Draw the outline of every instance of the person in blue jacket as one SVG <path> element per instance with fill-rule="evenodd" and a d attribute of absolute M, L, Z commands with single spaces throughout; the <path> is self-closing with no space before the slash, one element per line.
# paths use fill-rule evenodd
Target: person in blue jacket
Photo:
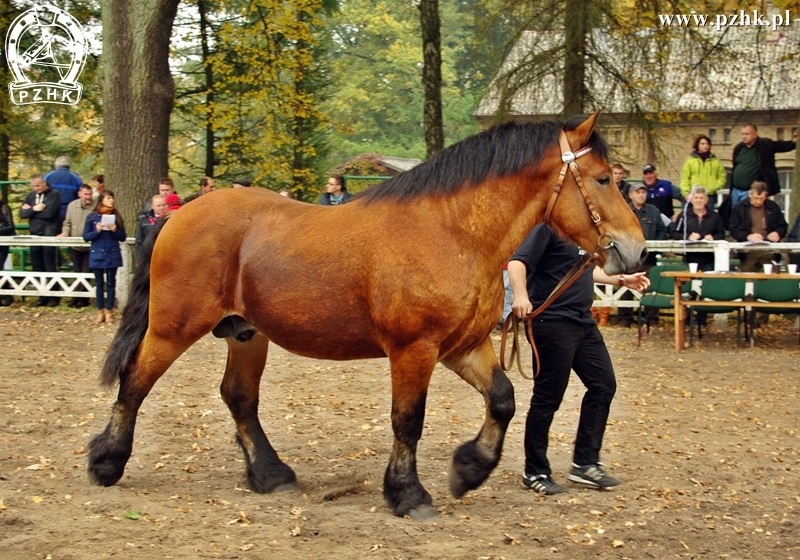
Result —
<path fill-rule="evenodd" d="M 61 205 L 59 217 L 59 232 L 66 215 L 67 207 L 71 201 L 78 199 L 78 191 L 83 184 L 81 177 L 70 170 L 70 159 L 66 156 L 59 156 L 55 161 L 54 166 L 54 170 L 45 175 L 44 179 L 49 184 L 60 194 L 61 200 Z"/>
<path fill-rule="evenodd" d="M 89 265 L 95 275 L 96 289 L 96 297 L 98 312 L 97 323 L 114 322 L 113 310 L 115 302 L 116 273 L 118 268 L 122 266 L 122 256 L 119 243 L 125 241 L 126 235 L 122 217 L 115 207 L 113 191 L 105 190 L 99 195 L 94 212 L 87 216 L 83 234 L 84 240 L 91 243 Z"/>

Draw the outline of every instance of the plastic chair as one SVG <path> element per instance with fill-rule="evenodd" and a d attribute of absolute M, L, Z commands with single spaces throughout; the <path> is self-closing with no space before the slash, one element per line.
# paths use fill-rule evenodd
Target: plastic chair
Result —
<path fill-rule="evenodd" d="M 745 280 L 721 276 L 717 278 L 706 278 L 701 281 L 701 301 L 742 301 L 745 296 Z M 698 306 L 698 311 L 709 313 L 728 313 L 736 311 L 737 316 L 736 345 L 740 346 L 740 326 L 742 322 L 742 308 L 738 306 L 727 306 L 722 303 L 717 306 Z M 693 319 L 692 308 L 688 307 L 690 322 L 689 326 L 690 336 L 690 345 L 693 341 Z M 701 327 L 698 322 L 698 337 L 702 337 Z M 747 336 L 747 329 L 745 323 L 745 336 Z"/>
<path fill-rule="evenodd" d="M 638 317 L 639 340 L 641 340 L 642 334 L 643 318 L 642 314 L 643 308 L 655 308 L 663 310 L 674 310 L 674 278 L 662 276 L 662 272 L 671 271 L 687 271 L 685 263 L 680 265 L 666 265 L 654 266 L 647 275 L 651 283 L 649 289 L 643 293 L 639 302 Z M 682 287 L 682 294 L 688 294 L 691 289 L 690 283 L 684 283 Z M 650 331 L 650 325 L 648 320 L 647 329 L 648 335 Z"/>
<path fill-rule="evenodd" d="M 757 301 L 774 302 L 796 302 L 800 301 L 800 281 L 791 279 L 771 279 L 767 280 L 758 280 L 754 281 L 754 297 Z M 763 308 L 753 308 L 750 314 L 750 321 L 751 345 L 754 341 L 754 337 L 756 324 L 756 311 L 760 313 L 775 314 L 791 314 L 798 313 L 798 309 L 789 307 L 784 308 L 780 307 L 765 307 Z M 800 344 L 800 329 L 798 332 L 798 341 Z"/>

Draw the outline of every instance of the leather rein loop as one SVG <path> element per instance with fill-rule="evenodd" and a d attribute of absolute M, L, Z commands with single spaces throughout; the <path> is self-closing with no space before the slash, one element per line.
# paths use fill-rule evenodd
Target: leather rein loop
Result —
<path fill-rule="evenodd" d="M 515 359 L 520 373 L 524 379 L 534 379 L 540 371 L 540 361 L 533 337 L 532 320 L 540 314 L 582 275 L 599 257 L 601 252 L 615 246 L 613 236 L 606 232 L 602 224 L 602 220 L 587 192 L 576 161 L 580 157 L 591 152 L 591 147 L 584 147 L 573 153 L 571 147 L 564 131 L 561 129 L 559 139 L 563 164 L 547 206 L 543 223 L 549 224 L 553 208 L 560 192 L 562 191 L 568 168 L 583 196 L 593 222 L 599 233 L 597 248 L 593 254 L 586 253 L 569 271 L 554 288 L 543 303 L 522 319 L 515 316 L 513 311 L 505 318 L 501 335 L 500 364 L 503 371 L 509 371 Z M 518 333 L 521 320 L 526 324 L 526 337 L 531 347 L 535 365 L 533 376 L 526 375 L 521 362 Z M 511 328 L 513 334 L 510 362 L 506 367 L 505 352 L 509 328 Z"/>

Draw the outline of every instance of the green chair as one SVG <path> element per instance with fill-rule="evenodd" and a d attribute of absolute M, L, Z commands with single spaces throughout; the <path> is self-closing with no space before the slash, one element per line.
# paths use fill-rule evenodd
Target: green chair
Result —
<path fill-rule="evenodd" d="M 672 265 L 662 265 L 654 266 L 648 274 L 650 281 L 650 286 L 648 290 L 643 293 L 639 303 L 638 318 L 639 340 L 640 342 L 642 337 L 643 317 L 642 308 L 654 308 L 673 311 L 674 307 L 674 278 L 662 276 L 662 272 L 671 271 L 687 271 L 686 264 L 674 264 Z M 691 288 L 691 283 L 685 283 L 682 287 L 682 294 L 686 294 L 687 298 Z M 647 320 L 647 334 L 650 330 L 650 324 Z"/>
<path fill-rule="evenodd" d="M 800 281 L 792 279 L 768 279 L 754 281 L 754 291 L 753 295 L 756 301 L 773 302 L 796 302 L 800 301 Z M 756 310 L 760 313 L 775 314 L 791 314 L 798 313 L 798 309 L 789 307 L 764 307 L 762 308 L 753 308 L 750 314 L 750 323 L 751 345 L 754 341 L 754 335 L 756 324 Z M 797 336 L 800 343 L 800 329 Z"/>
<path fill-rule="evenodd" d="M 701 301 L 742 301 L 745 296 L 745 286 L 746 282 L 744 279 L 726 278 L 722 275 L 717 278 L 706 278 L 702 280 L 700 292 Z M 722 302 L 718 305 L 710 306 L 698 306 L 696 310 L 708 313 L 728 313 L 736 311 L 737 317 L 736 344 L 740 346 L 740 326 L 742 322 L 742 307 L 726 305 Z M 688 307 L 689 319 L 690 345 L 693 341 L 693 320 L 692 307 Z M 698 337 L 702 338 L 701 326 L 698 322 Z M 747 326 L 745 322 L 745 335 L 747 338 Z"/>

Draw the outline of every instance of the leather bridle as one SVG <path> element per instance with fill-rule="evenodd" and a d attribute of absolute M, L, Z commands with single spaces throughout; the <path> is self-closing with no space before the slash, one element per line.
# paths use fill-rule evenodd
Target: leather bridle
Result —
<path fill-rule="evenodd" d="M 599 257 L 601 252 L 614 247 L 615 243 L 613 236 L 606 232 L 601 218 L 589 196 L 580 173 L 576 160 L 592 151 L 592 147 L 586 146 L 573 153 L 565 132 L 561 129 L 559 139 L 563 164 L 547 206 L 543 223 L 549 224 L 553 208 L 562 189 L 569 169 L 582 195 L 593 222 L 599 233 L 597 248 L 592 254 L 585 253 L 551 292 L 543 303 L 522 319 L 526 325 L 526 335 L 534 357 L 535 369 L 532 377 L 525 375 L 522 365 L 519 348 L 518 335 L 520 319 L 511 312 L 505 319 L 502 330 L 500 356 L 500 364 L 503 371 L 509 371 L 511 364 L 507 367 L 505 363 L 505 350 L 509 327 L 512 327 L 513 337 L 510 358 L 512 364 L 516 357 L 517 366 L 522 376 L 527 379 L 534 379 L 540 370 L 539 356 L 533 338 L 532 320 L 540 314 L 581 276 Z"/>

